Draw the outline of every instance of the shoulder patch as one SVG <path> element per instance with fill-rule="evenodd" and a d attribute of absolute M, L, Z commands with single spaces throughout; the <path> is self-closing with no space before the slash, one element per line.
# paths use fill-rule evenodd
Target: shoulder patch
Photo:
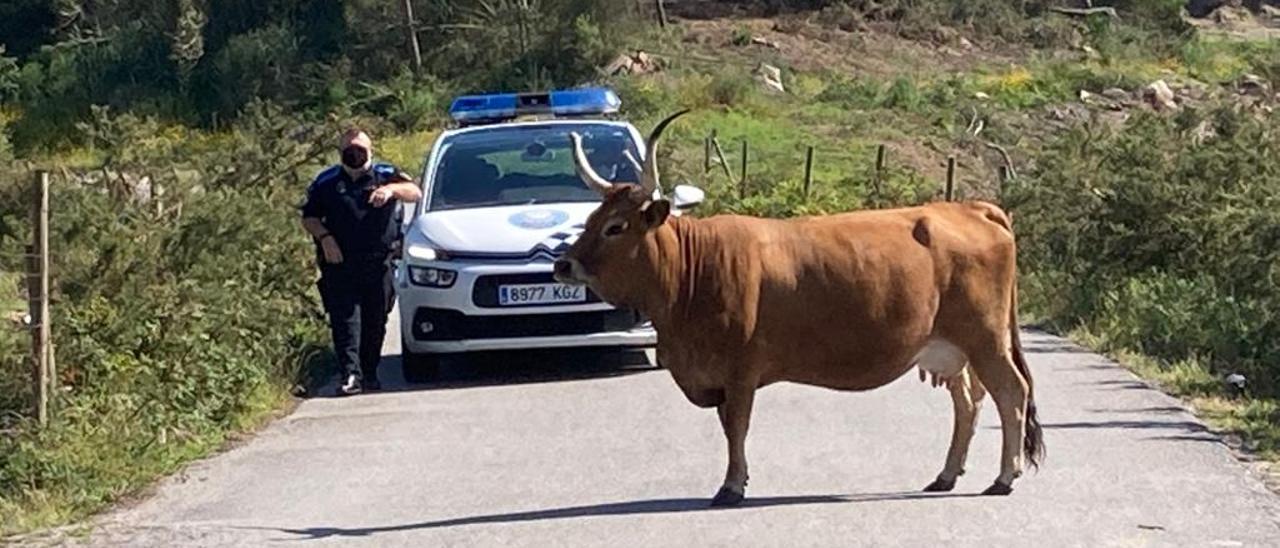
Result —
<path fill-rule="evenodd" d="M 379 181 L 383 181 L 401 179 L 411 181 L 412 177 L 394 165 L 389 163 L 377 163 L 372 166 L 372 171 Z"/>

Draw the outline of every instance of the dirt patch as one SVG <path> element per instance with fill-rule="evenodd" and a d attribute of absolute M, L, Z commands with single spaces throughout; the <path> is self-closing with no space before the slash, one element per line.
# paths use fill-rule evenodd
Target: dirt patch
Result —
<path fill-rule="evenodd" d="M 686 46 L 691 46 L 701 54 L 718 57 L 728 64 L 755 64 L 762 61 L 775 63 L 796 71 L 811 72 L 829 71 L 882 79 L 969 70 L 982 65 L 1011 62 L 1025 54 L 1012 48 L 981 44 L 951 29 L 940 30 L 932 41 L 917 41 L 898 36 L 892 23 L 870 23 L 859 29 L 847 30 L 818 23 L 819 14 L 809 13 L 777 18 L 734 17 L 719 19 L 697 19 L 680 21 Z"/>
<path fill-rule="evenodd" d="M 1202 17 L 1189 17 L 1185 20 L 1202 34 L 1222 39 L 1249 41 L 1259 41 L 1280 40 L 1280 8 L 1268 5 L 1260 6 L 1260 12 L 1254 13 L 1244 7 L 1225 5 Z"/>

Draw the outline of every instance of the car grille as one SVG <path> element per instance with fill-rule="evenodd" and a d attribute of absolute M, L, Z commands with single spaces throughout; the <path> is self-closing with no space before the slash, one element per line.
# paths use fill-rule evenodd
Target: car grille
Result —
<path fill-rule="evenodd" d="M 478 277 L 473 287 L 472 296 L 473 303 L 478 307 L 489 308 L 496 308 L 500 307 L 498 300 L 498 289 L 500 285 L 513 284 L 532 284 L 555 283 L 554 276 L 550 271 L 543 273 L 536 273 L 489 275 Z M 585 303 L 563 303 L 567 305 L 578 305 L 602 302 L 600 298 L 587 288 Z M 535 306 L 558 306 L 555 304 L 536 304 L 511 306 L 501 308 L 515 308 Z"/>
<path fill-rule="evenodd" d="M 459 311 L 421 307 L 415 311 L 412 332 L 416 340 L 435 341 L 580 335 L 603 332 L 613 332 L 630 330 L 644 323 L 645 319 L 636 312 L 623 309 L 568 313 L 488 316 L 466 316 Z M 430 323 L 430 331 L 424 330 L 425 323 Z"/>

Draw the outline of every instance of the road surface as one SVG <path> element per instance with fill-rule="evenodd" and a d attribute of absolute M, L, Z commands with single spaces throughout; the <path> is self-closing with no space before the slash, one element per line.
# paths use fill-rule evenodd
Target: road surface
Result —
<path fill-rule="evenodd" d="M 921 494 L 943 464 L 952 422 L 948 395 L 919 382 L 914 372 L 885 388 L 857 395 L 795 385 L 775 385 L 759 392 L 747 448 L 752 477 L 745 507 L 723 510 L 705 507 L 722 480 L 726 448 L 715 414 L 687 403 L 665 371 L 594 360 L 584 355 L 498 357 L 434 386 L 404 386 L 396 356 L 387 358 L 390 391 L 353 397 L 311 399 L 240 446 L 199 463 L 160 484 L 147 500 L 100 516 L 88 537 L 43 536 L 64 544 L 110 546 L 488 546 L 1280 546 L 1280 504 L 1255 473 L 1180 405 L 1107 360 L 1050 336 L 1029 332 L 1025 336 L 1049 453 L 1041 471 L 1023 476 L 1009 497 L 975 497 L 998 473 L 999 430 L 994 405 L 987 401 L 966 474 L 953 494 Z M 393 334 L 387 350 L 399 349 Z"/>

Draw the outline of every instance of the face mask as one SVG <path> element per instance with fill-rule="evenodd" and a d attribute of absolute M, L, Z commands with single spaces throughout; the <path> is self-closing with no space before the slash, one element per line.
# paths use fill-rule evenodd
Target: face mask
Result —
<path fill-rule="evenodd" d="M 341 155 L 341 159 L 344 166 L 353 171 L 359 170 L 363 170 L 366 166 L 369 160 L 368 151 L 362 147 L 352 146 L 342 150 Z"/>

